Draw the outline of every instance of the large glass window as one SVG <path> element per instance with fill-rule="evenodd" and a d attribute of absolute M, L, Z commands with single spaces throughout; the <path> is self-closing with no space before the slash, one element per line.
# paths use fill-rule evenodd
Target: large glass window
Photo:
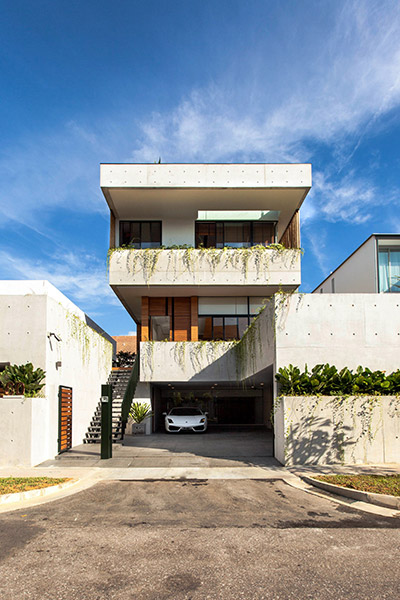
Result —
<path fill-rule="evenodd" d="M 275 222 L 259 222 L 244 221 L 214 222 L 204 222 L 196 221 L 196 247 L 202 246 L 208 248 L 214 247 L 217 248 L 230 247 L 234 248 L 247 247 L 258 245 L 267 245 L 275 242 Z"/>
<path fill-rule="evenodd" d="M 140 249 L 161 247 L 161 221 L 120 221 L 120 246 L 128 246 Z"/>
<path fill-rule="evenodd" d="M 243 316 L 237 317 L 235 316 L 200 316 L 198 322 L 198 330 L 199 340 L 237 340 L 241 338 L 249 325 L 249 316 Z"/>
<path fill-rule="evenodd" d="M 378 255 L 379 281 L 379 292 L 396 292 L 400 293 L 400 248 L 391 249 L 390 247 L 386 249 L 379 250 Z"/>

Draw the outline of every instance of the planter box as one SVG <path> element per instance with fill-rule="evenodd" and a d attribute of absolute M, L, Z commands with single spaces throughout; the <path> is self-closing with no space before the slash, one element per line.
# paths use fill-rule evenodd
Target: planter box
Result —
<path fill-rule="evenodd" d="M 145 423 L 132 423 L 131 428 L 131 433 L 135 435 L 136 434 L 145 434 L 145 427 L 146 429 Z"/>

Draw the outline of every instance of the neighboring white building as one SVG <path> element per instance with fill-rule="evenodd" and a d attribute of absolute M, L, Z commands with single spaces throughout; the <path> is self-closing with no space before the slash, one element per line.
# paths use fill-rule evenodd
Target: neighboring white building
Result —
<path fill-rule="evenodd" d="M 373 234 L 366 240 L 327 277 L 316 287 L 313 293 L 391 293 L 400 292 L 400 234 Z"/>
<path fill-rule="evenodd" d="M 155 412 L 154 429 L 163 427 L 162 412 L 178 397 L 194 397 L 208 409 L 211 422 L 227 425 L 241 424 L 264 425 L 268 423 L 272 396 L 272 386 L 257 385 L 243 389 L 230 349 L 240 339 L 262 306 L 278 291 L 294 292 L 301 283 L 299 210 L 311 186 L 311 164 L 103 164 L 101 168 L 101 187 L 111 212 L 109 271 L 110 285 L 137 325 L 140 360 L 140 384 L 136 396 L 152 403 Z"/>
<path fill-rule="evenodd" d="M 60 429 L 66 418 L 59 406 L 60 391 L 70 397 L 72 392 L 72 417 L 68 416 L 68 445 L 81 444 L 101 394 L 101 384 L 106 383 L 110 373 L 115 342 L 84 313 L 58 290 L 47 281 L 0 281 L 0 363 L 23 364 L 29 362 L 47 372 L 42 397 L 31 398 L 3 396 L 0 400 L 0 465 L 35 465 L 58 454 L 61 440 Z"/>

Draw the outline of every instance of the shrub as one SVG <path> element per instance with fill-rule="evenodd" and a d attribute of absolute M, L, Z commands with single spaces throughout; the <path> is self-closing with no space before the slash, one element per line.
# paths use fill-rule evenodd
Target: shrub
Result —
<path fill-rule="evenodd" d="M 336 367 L 328 364 L 318 364 L 309 371 L 307 364 L 303 373 L 299 368 L 290 364 L 286 367 L 280 368 L 275 376 L 280 388 L 280 394 L 285 395 L 356 395 L 360 394 L 379 395 L 395 395 L 400 394 L 400 369 L 386 376 L 385 372 L 380 370 L 374 371 L 360 366 L 353 372 L 346 367 L 339 371 Z"/>
<path fill-rule="evenodd" d="M 137 402 L 131 404 L 132 405 L 130 410 L 129 415 L 135 423 L 141 423 L 147 418 L 153 415 L 150 405 Z"/>
<path fill-rule="evenodd" d="M 32 363 L 28 363 L 24 365 L 14 365 L 6 366 L 2 373 L 0 375 L 0 381 L 7 394 L 18 394 L 22 393 L 26 396 L 34 397 L 37 396 L 45 384 L 42 382 L 45 377 L 45 372 L 40 368 L 34 369 Z"/>

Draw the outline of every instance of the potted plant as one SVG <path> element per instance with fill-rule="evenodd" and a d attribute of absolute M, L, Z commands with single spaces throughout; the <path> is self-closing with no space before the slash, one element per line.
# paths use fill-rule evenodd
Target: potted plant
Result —
<path fill-rule="evenodd" d="M 153 414 L 152 410 L 150 405 L 146 403 L 134 402 L 131 407 L 129 414 L 131 421 L 129 429 L 131 429 L 131 434 L 144 434 L 146 427 L 146 420 L 150 418 Z"/>

